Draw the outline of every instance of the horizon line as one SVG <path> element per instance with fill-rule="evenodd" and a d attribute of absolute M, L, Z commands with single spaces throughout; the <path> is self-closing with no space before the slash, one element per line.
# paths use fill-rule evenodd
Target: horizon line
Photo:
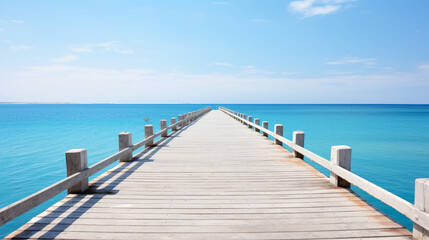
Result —
<path fill-rule="evenodd" d="M 61 102 L 0 102 L 1 105 L 11 104 L 18 105 L 100 105 L 104 104 L 109 105 L 199 105 L 203 104 L 212 105 L 223 105 L 221 104 L 230 105 L 234 104 L 239 105 L 429 105 L 429 103 L 102 103 L 104 102 L 96 103 L 83 103 Z"/>

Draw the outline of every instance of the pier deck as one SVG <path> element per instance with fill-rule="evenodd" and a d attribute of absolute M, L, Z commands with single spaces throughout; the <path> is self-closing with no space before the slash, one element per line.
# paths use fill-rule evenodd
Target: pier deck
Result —
<path fill-rule="evenodd" d="M 259 133 L 253 131 L 219 111 L 211 111 L 197 121 L 158 141 L 158 145 L 147 149 L 136 155 L 134 161 L 122 163 L 91 182 L 89 194 L 71 194 L 7 237 L 9 238 L 60 239 L 156 239 L 316 239 L 411 239 L 410 232 L 375 209 L 348 189 L 334 187 L 324 175 Z"/>

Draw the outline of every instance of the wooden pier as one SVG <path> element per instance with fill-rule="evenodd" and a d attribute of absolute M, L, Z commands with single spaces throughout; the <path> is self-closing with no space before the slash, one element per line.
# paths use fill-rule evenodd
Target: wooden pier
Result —
<path fill-rule="evenodd" d="M 146 139 L 133 145 L 131 134 L 122 132 L 119 136 L 119 153 L 113 157 L 105 159 L 105 163 L 94 170 L 98 171 L 112 162 L 120 159 L 121 163 L 90 182 L 85 182 L 92 167 L 85 166 L 86 150 L 74 150 L 67 153 L 69 175 L 67 179 L 82 175 L 55 192 L 68 189 L 69 195 L 8 236 L 7 239 L 200 239 L 391 239 L 412 239 L 412 233 L 377 210 L 349 189 L 350 184 L 356 185 L 410 217 L 415 222 L 414 239 L 428 239 L 427 225 L 429 204 L 429 180 L 417 180 L 416 196 L 421 198 L 414 205 L 362 179 L 350 172 L 351 149 L 345 146 L 334 146 L 331 162 L 304 149 L 304 132 L 295 131 L 292 142 L 284 138 L 282 125 L 277 125 L 274 132 L 268 131 L 268 122 L 259 127 L 261 121 L 227 109 L 213 110 L 207 108 L 175 118 L 169 127 L 166 122 L 161 122 L 161 132 L 154 134 L 150 126 L 146 128 Z M 31 204 L 35 196 L 0 210 L 2 224 L 40 203 Z M 300 158 L 306 156 L 331 170 L 331 177 L 327 178 Z M 283 143 L 292 146 L 292 153 L 283 148 Z M 132 152 L 145 145 L 144 150 L 132 156 Z M 154 136 L 163 136 L 160 140 L 153 142 Z M 275 141 L 268 139 L 268 135 L 274 136 Z M 52 191 L 52 186 L 46 189 Z"/>

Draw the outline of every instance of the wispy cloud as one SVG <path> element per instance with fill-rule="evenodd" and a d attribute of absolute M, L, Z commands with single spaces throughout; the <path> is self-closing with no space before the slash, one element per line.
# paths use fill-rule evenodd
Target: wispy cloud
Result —
<path fill-rule="evenodd" d="M 421 73 L 429 68 L 429 64 L 420 64 L 416 72 L 382 72 L 369 74 L 348 72 L 329 76 L 311 77 L 293 77 L 276 74 L 243 74 L 241 68 L 237 68 L 237 73 L 196 74 L 192 73 L 157 71 L 152 69 L 91 68 L 75 66 L 64 64 L 49 64 L 22 68 L 17 71 L 13 69 L 0 72 L 0 79 L 11 79 L 4 83 L 0 89 L 0 95 L 13 99 L 20 97 L 32 101 L 98 102 L 132 102 L 136 103 L 171 102 L 183 101 L 188 102 L 214 101 L 221 99 L 226 102 L 294 102 L 298 101 L 321 102 L 329 102 L 334 100 L 339 102 L 362 101 L 362 96 L 359 90 L 366 90 L 385 89 L 386 87 L 417 86 L 429 86 L 429 74 Z M 366 100 L 366 102 L 378 101 L 380 95 L 376 94 Z M 257 68 L 253 66 L 245 67 L 253 73 Z M 303 91 L 312 98 L 302 98 Z M 339 98 L 335 98 L 339 92 L 346 94 Z M 162 90 L 164 94 L 161 99 L 157 93 Z M 140 94 L 142 88 L 146 90 L 146 94 Z M 236 94 L 237 89 L 240 89 L 240 95 Z M 288 94 L 284 94 L 285 89 L 288 89 Z M 268 71 L 262 71 L 268 73 L 273 73 Z M 183 86 L 193 86 L 189 88 Z M 169 88 L 165 88 L 168 84 Z"/>
<path fill-rule="evenodd" d="M 423 63 L 425 64 L 421 64 L 417 66 L 418 69 L 421 73 L 422 74 L 428 77 L 429 79 L 429 63 Z"/>
<path fill-rule="evenodd" d="M 95 46 L 97 46 L 101 47 L 108 51 L 112 51 L 123 54 L 133 54 L 134 52 L 133 50 L 126 48 L 122 47 L 119 42 L 120 41 L 110 41 L 106 42 L 100 43 Z"/>
<path fill-rule="evenodd" d="M 358 0 L 296 0 L 298 1 L 293 1 L 289 4 L 289 8 L 291 11 L 301 15 L 304 17 L 310 17 L 318 15 L 324 15 L 333 13 L 337 11 L 342 8 L 350 6 L 347 4 Z"/>
<path fill-rule="evenodd" d="M 12 23 L 24 23 L 24 21 L 22 20 L 18 20 L 15 19 L 10 21 Z"/>
<path fill-rule="evenodd" d="M 351 64 L 355 64 L 359 63 L 367 65 L 372 65 L 376 64 L 377 59 L 373 58 L 363 58 L 346 56 L 339 60 L 331 61 L 327 62 L 327 64 L 332 65 L 338 65 Z"/>
<path fill-rule="evenodd" d="M 233 65 L 229 63 L 221 62 L 214 62 L 212 65 L 222 66 L 227 67 L 232 67 Z"/>
<path fill-rule="evenodd" d="M 427 64 L 422 64 L 418 65 L 418 69 L 423 70 L 429 70 L 429 63 L 425 63 Z"/>
<path fill-rule="evenodd" d="M 24 21 L 22 20 L 15 20 L 17 19 L 9 20 L 4 20 L 0 19 L 0 23 L 24 23 Z"/>
<path fill-rule="evenodd" d="M 361 71 L 344 71 L 330 70 L 326 70 L 325 73 L 329 75 L 355 75 L 361 73 Z"/>
<path fill-rule="evenodd" d="M 77 47 L 70 49 L 71 51 L 76 52 L 80 52 L 78 53 L 85 52 L 93 52 L 92 48 L 88 45 L 83 45 L 85 46 Z"/>
<path fill-rule="evenodd" d="M 71 48 L 70 50 L 74 52 L 84 53 L 85 52 L 94 52 L 96 48 L 105 50 L 106 51 L 110 51 L 122 54 L 132 54 L 135 52 L 134 51 L 126 47 L 122 46 L 122 44 L 118 41 L 106 41 L 108 42 L 104 42 L 95 44 L 87 44 Z"/>
<path fill-rule="evenodd" d="M 62 56 L 57 58 L 51 58 L 51 61 L 58 63 L 69 63 L 77 60 L 78 58 L 79 60 L 79 57 L 75 55 L 64 55 L 66 56 Z"/>
<path fill-rule="evenodd" d="M 286 75 L 295 75 L 299 73 L 297 72 L 282 72 L 279 74 Z"/>
<path fill-rule="evenodd" d="M 9 46 L 10 50 L 15 51 L 22 51 L 26 50 L 31 49 L 31 47 L 27 45 L 15 45 L 13 44 Z"/>
<path fill-rule="evenodd" d="M 242 72 L 245 74 L 253 74 L 257 75 L 259 74 L 266 75 L 270 75 L 276 73 L 272 71 L 263 70 L 251 65 L 247 65 L 249 66 L 243 66 L 243 68 Z"/>

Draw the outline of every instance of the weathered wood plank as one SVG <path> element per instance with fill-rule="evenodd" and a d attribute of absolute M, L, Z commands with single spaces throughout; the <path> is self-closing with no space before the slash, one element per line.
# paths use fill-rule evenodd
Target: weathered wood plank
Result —
<path fill-rule="evenodd" d="M 72 194 L 57 203 L 9 236 L 14 238 L 47 239 L 53 238 L 64 239 L 251 239 L 357 239 L 410 239 L 410 232 L 382 214 L 349 190 L 332 186 L 327 178 L 301 160 L 294 158 L 293 154 L 278 146 L 257 132 L 253 131 L 218 111 L 212 111 L 194 124 L 184 126 L 186 130 L 176 132 L 158 145 L 144 150 L 136 156 L 134 161 L 122 163 L 93 180 L 90 184 L 90 191 L 96 194 Z"/>
<path fill-rule="evenodd" d="M 139 233 L 127 232 L 125 229 L 118 233 L 90 232 L 77 232 L 65 231 L 61 232 L 45 231 L 25 231 L 14 239 L 30 239 L 50 239 L 54 238 L 61 239 L 133 239 L 182 240 L 180 239 L 187 240 L 191 239 L 195 240 L 220 239 L 228 240 L 259 239 L 271 239 L 275 240 L 286 239 L 334 239 L 355 238 L 378 237 L 407 236 L 408 232 L 403 229 L 381 229 L 370 230 L 366 229 L 362 230 L 349 230 L 327 231 L 286 232 L 274 232 L 250 233 L 238 231 L 233 234 L 231 233 L 203 233 L 205 232 L 197 233 Z M 404 239 L 410 239 L 409 237 Z"/>

